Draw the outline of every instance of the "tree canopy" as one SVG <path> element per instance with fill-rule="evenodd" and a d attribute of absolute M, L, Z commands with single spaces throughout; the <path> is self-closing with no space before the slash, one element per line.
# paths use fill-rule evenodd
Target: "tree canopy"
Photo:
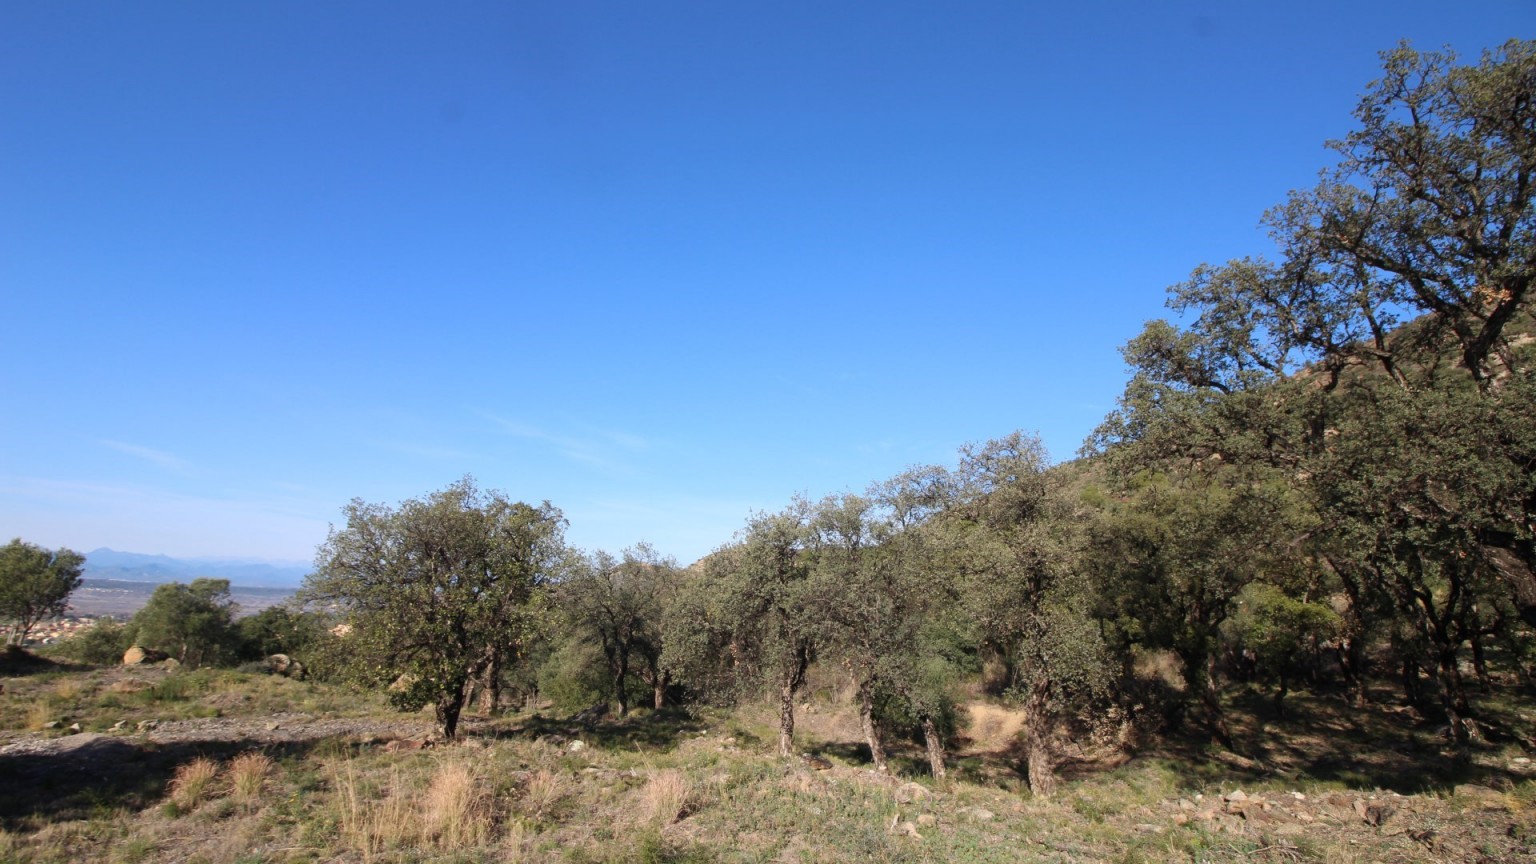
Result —
<path fill-rule="evenodd" d="M 498 491 L 480 491 L 470 477 L 424 498 L 406 500 L 397 507 L 355 500 L 345 508 L 346 526 L 333 529 L 318 554 L 316 567 L 302 594 L 309 603 L 332 609 L 350 625 L 349 652 L 376 680 L 397 680 L 399 702 L 416 706 L 433 704 L 444 737 L 453 738 L 472 678 L 515 659 L 539 623 L 541 588 L 553 580 L 565 554 L 562 513 L 546 502 L 538 506 L 513 501 Z"/>
<path fill-rule="evenodd" d="M 230 582 L 226 579 L 197 578 L 189 584 L 169 583 L 158 586 L 146 606 L 135 615 L 131 623 L 138 644 L 165 651 L 185 665 L 198 666 L 218 663 L 234 657 L 237 652 L 237 634 L 233 626 L 235 608 L 230 596 Z"/>
<path fill-rule="evenodd" d="M 0 620 L 7 623 L 6 645 L 22 646 L 33 627 L 40 621 L 63 614 L 69 597 L 80 584 L 85 557 L 66 548 L 50 550 L 17 538 L 0 548 Z"/>

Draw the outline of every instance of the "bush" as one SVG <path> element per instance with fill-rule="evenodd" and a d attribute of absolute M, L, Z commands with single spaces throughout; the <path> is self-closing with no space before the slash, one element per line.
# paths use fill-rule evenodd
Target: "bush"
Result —
<path fill-rule="evenodd" d="M 189 584 L 167 583 L 158 586 L 146 606 L 137 613 L 133 620 L 140 644 L 167 652 L 181 663 L 194 668 L 203 665 L 217 665 L 231 659 L 238 649 L 238 637 L 233 625 L 233 605 L 229 593 L 229 580 L 196 578 Z"/>
<path fill-rule="evenodd" d="M 571 640 L 558 647 L 538 670 L 539 692 L 549 699 L 557 712 L 575 713 L 607 698 L 609 686 L 605 660 L 597 647 L 580 640 Z"/>
<path fill-rule="evenodd" d="M 110 617 L 104 617 L 92 626 L 50 647 L 46 654 L 57 658 L 98 665 L 114 665 L 120 663 L 124 652 L 133 644 L 134 628 L 118 622 Z"/>
<path fill-rule="evenodd" d="M 281 606 L 273 606 L 235 622 L 241 659 L 253 661 L 275 654 L 283 654 L 293 657 L 308 666 L 312 663 L 329 634 L 323 617 L 315 613 L 291 610 Z"/>

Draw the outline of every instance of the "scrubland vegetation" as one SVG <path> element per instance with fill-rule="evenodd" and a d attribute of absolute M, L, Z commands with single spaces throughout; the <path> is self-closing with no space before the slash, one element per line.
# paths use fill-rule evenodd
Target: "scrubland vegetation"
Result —
<path fill-rule="evenodd" d="M 1473 65 L 1403 47 L 1388 54 L 1330 173 L 1265 216 L 1280 256 L 1201 267 L 1170 296 L 1184 323 L 1152 322 L 1124 348 L 1133 378 L 1078 460 L 1053 465 L 1036 439 L 1018 432 L 962 449 L 953 466 L 918 466 L 868 489 L 753 515 L 736 538 L 687 568 L 642 545 L 616 554 L 569 549 L 561 512 L 463 482 L 397 506 L 353 502 L 323 547 L 298 605 L 233 624 L 213 583 L 173 586 L 126 629 L 90 633 L 58 657 L 99 663 L 127 637 L 177 656 L 183 670 L 112 671 L 15 658 L 3 705 L 6 745 L 3 855 L 19 860 L 1122 861 L 1521 861 L 1536 849 L 1536 413 L 1536 321 L 1527 302 L 1536 260 L 1536 43 L 1512 42 Z M 241 654 L 297 657 L 310 680 L 193 667 L 236 662 Z"/>
<path fill-rule="evenodd" d="M 947 779 L 931 777 L 920 735 L 890 741 L 889 772 L 876 771 L 862 745 L 856 689 L 837 671 L 816 667 L 809 673 L 793 758 L 777 756 L 778 718 L 774 704 L 752 701 L 728 708 L 635 709 L 627 716 L 575 721 L 546 710 L 489 717 L 468 713 L 454 742 L 433 741 L 431 714 L 401 715 L 380 698 L 336 685 L 231 671 L 186 672 L 147 668 L 42 671 L 10 678 L 22 702 L 68 690 L 68 718 L 105 733 L 5 735 L 0 858 L 17 862 L 586 861 L 1356 861 L 1523 860 L 1536 840 L 1536 772 L 1522 772 L 1516 744 L 1478 749 L 1472 762 L 1459 762 L 1435 733 L 1378 690 L 1366 708 L 1346 712 L 1337 699 L 1299 691 L 1285 720 L 1275 720 L 1258 692 L 1236 693 L 1227 707 L 1241 754 L 1177 736 L 1128 747 L 1119 723 L 1084 723 L 1079 736 L 1058 745 L 1062 785 L 1049 799 L 1028 793 L 1022 711 L 973 690 L 959 694 Z M 128 680 L 152 683 L 162 694 L 147 704 L 159 725 L 110 733 L 118 718 L 141 716 L 112 698 Z M 1526 738 L 1536 720 L 1506 693 L 1479 704 Z M 162 688 L 184 678 L 199 686 Z"/>

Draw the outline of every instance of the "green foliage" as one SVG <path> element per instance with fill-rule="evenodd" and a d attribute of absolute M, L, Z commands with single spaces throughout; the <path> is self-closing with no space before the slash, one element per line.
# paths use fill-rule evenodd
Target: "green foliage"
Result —
<path fill-rule="evenodd" d="M 1252 659 L 1261 678 L 1279 683 L 1278 697 L 1283 698 L 1290 680 L 1324 644 L 1337 638 L 1343 630 L 1340 615 L 1327 605 L 1294 598 L 1272 584 L 1256 582 L 1244 587 L 1237 597 L 1236 609 L 1223 631 L 1236 652 L 1243 652 Z"/>
<path fill-rule="evenodd" d="M 169 583 L 158 586 L 147 604 L 132 619 L 135 640 L 141 645 L 165 651 L 186 666 L 216 665 L 232 661 L 238 655 L 238 639 L 233 624 L 234 607 L 229 595 L 229 581 L 224 579 L 197 578 L 189 584 Z"/>
<path fill-rule="evenodd" d="M 809 536 L 810 505 L 799 498 L 784 510 L 773 514 L 759 514 L 750 519 L 739 543 L 710 557 L 705 564 L 706 583 L 718 596 L 708 605 L 717 622 L 712 629 L 728 642 L 733 674 L 739 684 L 771 688 L 778 697 L 780 716 L 780 755 L 790 755 L 794 724 L 794 704 L 822 635 L 826 605 L 818 601 L 811 568 L 804 554 Z"/>
<path fill-rule="evenodd" d="M 347 526 L 333 530 L 318 554 L 318 566 L 301 595 L 306 601 L 335 612 L 352 628 L 344 643 L 355 667 L 377 681 L 404 676 L 412 683 L 400 695 L 408 705 L 434 704 L 445 736 L 453 737 L 471 678 L 516 659 L 542 625 L 546 613 L 542 593 L 565 557 L 562 515 L 547 502 L 538 507 L 510 500 L 500 492 L 481 492 L 469 477 L 423 499 L 409 499 L 396 508 L 355 500 L 346 507 Z"/>
<path fill-rule="evenodd" d="M 17 538 L 0 548 L 0 622 L 6 625 L 6 646 L 21 646 L 29 633 L 39 621 L 63 614 L 69 597 L 80 583 L 84 557 L 68 549 L 49 550 Z"/>
<path fill-rule="evenodd" d="M 739 548 L 727 547 L 711 555 L 703 564 L 678 573 L 677 585 L 664 608 L 660 625 L 662 636 L 661 664 L 684 690 L 692 701 L 715 705 L 731 704 L 742 691 L 741 686 L 754 676 L 743 675 L 738 667 L 745 659 L 738 650 L 730 620 L 724 612 L 726 597 L 718 588 L 714 576 L 733 566 L 723 560 L 739 556 Z"/>
<path fill-rule="evenodd" d="M 604 691 L 618 702 L 620 715 L 632 704 L 629 691 L 638 678 L 649 690 L 655 707 L 663 707 L 655 701 L 664 698 L 672 673 L 663 663 L 665 608 L 677 594 L 680 576 L 676 561 L 661 556 L 644 543 L 623 552 L 619 558 L 600 552 L 576 558 L 567 579 L 559 587 L 557 602 L 576 631 L 599 645 L 610 679 Z"/>
<path fill-rule="evenodd" d="M 1400 47 L 1383 55 L 1384 76 L 1369 87 L 1356 113 L 1362 126 L 1334 146 L 1342 160 L 1315 189 L 1298 193 L 1265 217 L 1283 254 L 1278 263 L 1246 259 L 1196 269 L 1189 281 L 1170 289 L 1169 305 L 1192 322 L 1186 329 L 1154 321 L 1124 351 L 1135 371 L 1117 410 L 1093 436 L 1091 451 L 1104 454 L 1127 505 L 1103 507 L 1108 564 L 1130 597 L 1118 628 L 1126 639 L 1170 645 L 1186 659 L 1186 677 L 1210 679 L 1195 668 L 1240 589 L 1257 584 L 1254 610 L 1233 626 L 1262 648 L 1326 623 L 1278 598 L 1336 591 L 1346 606 L 1335 628 L 1358 692 L 1367 634 L 1393 632 L 1404 663 L 1437 669 L 1445 710 L 1460 743 L 1469 735 L 1457 657 L 1464 646 L 1490 633 L 1512 634 L 1516 655 L 1536 626 L 1536 553 L 1529 516 L 1536 501 L 1536 392 L 1529 375 L 1531 316 L 1526 297 L 1536 273 L 1536 213 L 1529 179 L 1536 174 L 1536 42 L 1511 41 L 1472 66 L 1456 66 L 1454 56 Z M 1198 496 L 1182 503 L 1144 478 L 1172 477 L 1162 485 Z M 1398 314 L 1425 313 L 1400 327 Z"/>
<path fill-rule="evenodd" d="M 604 655 L 599 647 L 582 638 L 572 638 L 563 643 L 538 667 L 537 678 L 539 693 L 551 702 L 555 711 L 570 714 L 586 709 L 608 698 L 612 682 L 608 675 Z"/>
<path fill-rule="evenodd" d="M 272 606 L 237 621 L 236 628 L 242 657 L 257 660 L 275 654 L 286 654 L 309 665 L 321 654 L 325 642 L 330 638 L 324 617 L 315 612 L 291 609 L 281 606 Z"/>
<path fill-rule="evenodd" d="M 50 656 L 99 665 L 111 665 L 119 663 L 125 651 L 133 644 L 134 628 L 109 617 L 99 619 L 96 623 L 51 647 Z"/>

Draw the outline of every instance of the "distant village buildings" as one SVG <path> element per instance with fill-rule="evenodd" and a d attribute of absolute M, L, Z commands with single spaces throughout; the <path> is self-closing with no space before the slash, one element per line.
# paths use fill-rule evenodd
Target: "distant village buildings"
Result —
<path fill-rule="evenodd" d="M 64 617 L 42 621 L 33 627 L 24 644 L 28 647 L 54 644 L 93 626 L 99 621 L 98 616 L 80 616 L 68 614 Z"/>

